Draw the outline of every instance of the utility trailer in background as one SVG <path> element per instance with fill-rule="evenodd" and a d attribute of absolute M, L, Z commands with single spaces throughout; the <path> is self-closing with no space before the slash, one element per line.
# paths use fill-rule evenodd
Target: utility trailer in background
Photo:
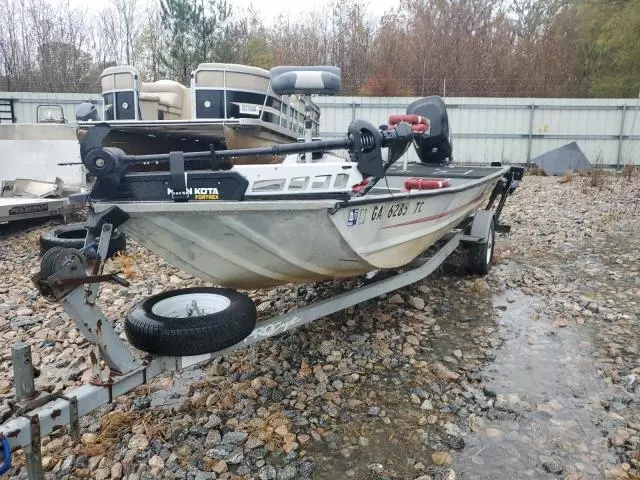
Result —
<path fill-rule="evenodd" d="M 66 189 L 60 178 L 53 182 L 45 182 L 28 179 L 17 179 L 15 180 L 3 180 L 0 186 L 0 224 L 14 221 L 46 217 L 55 217 L 60 216 L 65 217 L 74 211 L 83 207 L 82 202 L 75 202 L 70 195 L 78 193 L 78 189 Z"/>

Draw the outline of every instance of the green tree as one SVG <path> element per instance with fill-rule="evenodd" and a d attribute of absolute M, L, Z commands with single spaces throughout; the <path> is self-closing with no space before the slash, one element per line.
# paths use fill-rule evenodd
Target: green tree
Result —
<path fill-rule="evenodd" d="M 597 96 L 620 97 L 636 97 L 640 89 L 640 0 L 628 0 L 621 3 L 613 14 L 603 18 L 608 18 L 600 30 L 596 43 L 602 60 L 592 86 L 592 93 Z"/>
<path fill-rule="evenodd" d="M 162 26 L 168 31 L 164 51 L 167 52 L 160 56 L 161 62 L 165 65 L 172 76 L 182 83 L 188 84 L 190 73 L 200 62 L 217 61 L 217 47 L 221 40 L 225 24 L 229 19 L 231 12 L 226 0 L 210 0 L 206 3 L 202 0 L 161 0 L 161 10 Z"/>

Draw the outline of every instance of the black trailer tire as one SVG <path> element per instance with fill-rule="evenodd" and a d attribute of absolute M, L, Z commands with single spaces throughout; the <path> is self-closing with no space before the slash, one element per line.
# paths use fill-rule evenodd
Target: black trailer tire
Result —
<path fill-rule="evenodd" d="M 493 219 L 491 219 L 489 230 L 486 237 L 486 241 L 480 244 L 470 244 L 468 250 L 468 263 L 467 268 L 470 273 L 476 275 L 488 275 L 493 255 L 495 240 L 495 223 Z"/>
<path fill-rule="evenodd" d="M 229 347 L 245 339 L 252 331 L 256 324 L 257 312 L 253 301 L 246 295 L 231 289 L 206 287 L 195 287 L 169 291 L 150 297 L 134 306 L 127 314 L 125 320 L 125 332 L 129 341 L 134 347 L 152 354 L 174 356 L 186 356 L 212 353 Z M 193 301 L 196 301 L 197 309 L 189 309 Z"/>
<path fill-rule="evenodd" d="M 53 247 L 58 247 L 79 249 L 83 248 L 87 231 L 84 223 L 72 223 L 74 224 L 59 225 L 44 233 L 40 238 L 40 254 L 44 255 L 47 251 Z M 126 237 L 124 233 L 116 229 L 112 234 L 106 258 L 110 258 L 119 252 L 126 250 Z"/>

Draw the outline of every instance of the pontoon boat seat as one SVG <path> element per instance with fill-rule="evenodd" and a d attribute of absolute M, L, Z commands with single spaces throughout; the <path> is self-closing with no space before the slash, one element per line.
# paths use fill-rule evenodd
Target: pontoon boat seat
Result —
<path fill-rule="evenodd" d="M 339 67 L 325 66 L 281 66 L 270 69 L 271 85 L 275 93 L 280 95 L 293 94 L 298 94 L 307 95 L 314 94 L 333 95 L 339 92 L 341 85 L 341 71 Z"/>
<path fill-rule="evenodd" d="M 191 118 L 190 97 L 190 90 L 186 87 L 179 83 L 171 80 L 160 80 L 150 83 L 142 83 L 140 94 L 140 106 L 143 120 L 153 120 L 160 119 L 158 115 L 161 115 L 163 120 L 177 120 L 182 119 L 187 120 Z"/>
<path fill-rule="evenodd" d="M 192 81 L 191 85 L 195 99 L 195 118 L 256 118 L 260 116 L 265 102 L 265 95 L 274 95 L 269 86 L 269 72 L 258 67 L 236 64 L 214 63 L 201 63 L 192 73 Z"/>
<path fill-rule="evenodd" d="M 116 66 L 105 69 L 101 76 L 101 84 L 102 92 L 105 103 L 105 120 L 153 120 L 164 119 L 168 120 L 187 119 L 191 118 L 190 90 L 177 82 L 169 80 L 160 80 L 156 82 L 144 83 L 142 76 L 138 70 L 130 66 Z M 116 108 L 115 115 L 113 111 L 114 95 Z"/>
<path fill-rule="evenodd" d="M 116 119 L 121 120 L 133 120 L 138 118 L 137 111 L 137 92 L 141 79 L 138 70 L 130 66 L 114 66 L 104 70 L 101 75 L 101 89 L 104 102 L 104 120 L 111 120 Z"/>
<path fill-rule="evenodd" d="M 232 89 L 242 89 L 254 91 L 266 92 L 269 82 L 269 73 L 267 70 L 257 67 L 238 64 L 212 63 L 201 63 L 193 73 L 195 86 L 199 88 L 203 87 L 222 88 L 224 87 Z"/>

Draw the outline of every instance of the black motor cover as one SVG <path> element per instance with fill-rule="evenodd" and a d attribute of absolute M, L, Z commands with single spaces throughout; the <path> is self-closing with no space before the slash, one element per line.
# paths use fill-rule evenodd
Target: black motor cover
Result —
<path fill-rule="evenodd" d="M 87 102 L 83 102 L 75 107 L 75 114 L 76 120 L 81 121 L 94 121 L 98 120 L 98 112 L 95 105 L 91 103 Z"/>
<path fill-rule="evenodd" d="M 442 98 L 438 96 L 430 96 L 412 102 L 407 108 L 407 114 L 414 114 L 427 118 L 430 123 L 430 132 L 423 134 L 414 134 L 414 146 L 422 163 L 437 164 L 447 164 L 451 162 L 452 158 L 452 146 L 447 114 L 445 104 Z"/>

